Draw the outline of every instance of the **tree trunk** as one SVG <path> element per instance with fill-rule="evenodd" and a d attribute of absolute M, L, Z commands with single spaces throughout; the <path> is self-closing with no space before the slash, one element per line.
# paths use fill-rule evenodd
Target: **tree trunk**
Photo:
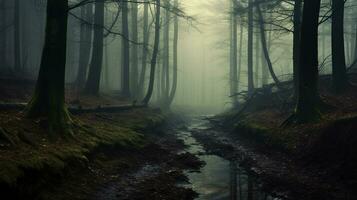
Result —
<path fill-rule="evenodd" d="M 178 36 L 179 24 L 178 17 L 176 14 L 174 17 L 174 29 L 173 48 L 173 81 L 171 90 L 168 101 L 168 105 L 169 107 L 172 103 L 174 99 L 176 92 L 177 88 L 178 74 Z M 174 0 L 174 7 L 177 8 L 178 6 L 178 0 Z"/>
<path fill-rule="evenodd" d="M 157 57 L 159 45 L 160 35 L 160 9 L 161 5 L 160 4 L 160 0 L 156 0 L 156 8 L 155 27 L 155 35 L 153 52 L 151 62 L 150 78 L 148 90 L 146 95 L 143 101 L 143 104 L 147 105 L 149 102 L 151 98 L 153 92 L 155 77 L 155 70 Z"/>
<path fill-rule="evenodd" d="M 259 19 L 260 34 L 262 47 L 264 55 L 265 58 L 267 63 L 270 74 L 274 81 L 277 86 L 281 85 L 280 84 L 280 82 L 275 73 L 273 68 L 271 60 L 269 55 L 269 51 L 267 45 L 265 32 L 265 28 L 263 16 L 259 4 L 257 4 L 257 11 Z"/>
<path fill-rule="evenodd" d="M 87 75 L 87 71 L 90 57 L 92 38 L 92 26 L 83 22 L 82 24 L 81 22 L 80 33 L 80 40 L 79 59 L 79 63 L 76 82 L 78 88 L 81 89 L 84 87 Z M 92 23 L 93 11 L 92 12 L 93 7 L 92 4 L 88 4 L 88 5 L 81 7 L 81 17 L 87 21 L 87 22 Z"/>
<path fill-rule="evenodd" d="M 7 66 L 6 57 L 6 43 L 7 39 L 6 34 L 7 33 L 6 29 L 7 25 L 6 18 L 6 11 L 5 13 L 6 7 L 6 2 L 7 1 L 3 0 L 1 2 L 1 37 L 1 44 L 0 59 L 1 65 L 6 67 Z"/>
<path fill-rule="evenodd" d="M 240 35 L 239 48 L 238 67 L 237 84 L 237 92 L 239 92 L 240 84 L 242 64 L 242 60 L 243 56 L 242 57 L 243 52 L 242 54 L 243 46 L 243 30 L 244 32 L 243 25 L 243 20 L 239 21 L 241 22 L 240 27 Z M 237 96 L 237 98 L 237 103 L 239 100 Z"/>
<path fill-rule="evenodd" d="M 104 0 L 96 0 L 95 3 L 95 18 L 93 45 L 92 54 L 92 58 L 90 66 L 88 78 L 87 80 L 85 89 L 85 93 L 93 95 L 97 95 L 99 94 L 99 90 L 101 74 L 102 70 L 103 54 L 103 48 L 104 32 L 103 28 L 104 22 Z"/>
<path fill-rule="evenodd" d="M 150 35 L 150 31 L 148 26 L 149 18 L 149 4 L 147 3 L 144 4 L 143 24 L 143 39 L 142 58 L 142 67 L 139 80 L 139 87 L 140 97 L 143 96 L 143 92 L 145 87 L 145 80 L 147 65 L 148 45 Z M 145 0 L 144 0 L 145 2 L 147 1 Z"/>
<path fill-rule="evenodd" d="M 20 9 L 19 0 L 15 0 L 14 3 L 14 66 L 15 72 L 16 74 L 24 72 L 23 71 L 21 63 L 21 55 L 20 32 Z"/>
<path fill-rule="evenodd" d="M 297 123 L 303 123 L 308 122 L 315 121 L 320 119 L 320 105 L 321 101 L 318 92 L 318 33 L 319 15 L 321 0 L 309 0 L 304 3 L 302 26 L 301 27 L 301 39 L 299 67 L 298 94 L 297 104 L 294 117 L 294 121 Z"/>
<path fill-rule="evenodd" d="M 293 38 L 293 72 L 294 92 L 294 98 L 296 99 L 298 95 L 298 90 L 299 70 L 299 63 L 300 43 L 301 24 L 302 6 L 302 0 L 295 0 L 294 9 L 294 16 L 293 20 L 294 25 Z"/>
<path fill-rule="evenodd" d="M 137 44 L 132 44 L 130 49 L 131 51 L 131 95 L 132 93 L 133 98 L 137 98 L 138 92 L 138 48 Z M 131 3 L 131 40 L 138 42 L 138 7 L 137 3 Z"/>
<path fill-rule="evenodd" d="M 163 41 L 164 40 L 163 60 L 164 84 L 165 85 L 164 90 L 164 97 L 163 102 L 167 105 L 169 100 L 170 84 L 170 37 L 170 16 L 171 18 L 170 12 L 172 11 L 168 10 L 171 6 L 170 5 L 170 0 L 165 0 L 165 20 L 164 22 L 165 24 Z"/>
<path fill-rule="evenodd" d="M 348 84 L 348 80 L 346 70 L 345 52 L 344 39 L 344 0 L 332 0 L 332 57 L 332 76 L 333 80 L 334 88 L 336 92 L 341 92 L 347 88 Z"/>
<path fill-rule="evenodd" d="M 27 116 L 35 118 L 42 117 L 48 118 L 49 132 L 52 133 L 56 131 L 63 133 L 72 133 L 70 129 L 71 120 L 66 107 L 64 99 L 65 98 L 64 89 L 66 54 L 67 30 L 67 17 L 68 4 L 67 0 L 57 1 L 59 0 L 48 0 L 47 5 L 47 16 L 45 40 L 44 48 L 42 52 L 41 64 L 35 91 L 34 94 L 27 107 Z"/>
<path fill-rule="evenodd" d="M 122 41 L 122 93 L 125 97 L 129 97 L 131 96 L 130 89 L 130 53 L 129 34 L 128 9 L 128 5 L 127 1 L 123 1 L 121 2 L 122 8 L 122 30 L 123 34 Z"/>
<path fill-rule="evenodd" d="M 232 82 L 232 88 L 233 102 L 233 106 L 237 106 L 238 102 L 237 95 L 234 95 L 238 92 L 237 89 L 238 76 L 237 71 L 237 65 L 238 61 L 237 60 L 238 52 L 238 48 L 237 44 L 238 40 L 237 36 L 237 17 L 235 13 L 236 3 L 237 3 L 236 0 L 233 0 L 232 18 L 232 61 L 232 76 L 231 74 Z"/>
<path fill-rule="evenodd" d="M 251 95 L 253 94 L 254 87 L 253 74 L 253 0 L 249 0 L 248 7 L 248 94 Z"/>

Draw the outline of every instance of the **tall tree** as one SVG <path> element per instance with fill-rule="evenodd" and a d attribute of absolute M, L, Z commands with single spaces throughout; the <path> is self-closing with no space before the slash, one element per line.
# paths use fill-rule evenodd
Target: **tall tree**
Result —
<path fill-rule="evenodd" d="M 332 36 L 332 73 L 334 88 L 336 92 L 341 92 L 347 88 L 348 84 L 348 80 L 346 70 L 345 52 L 344 37 L 344 8 L 345 0 L 332 0 L 332 28 L 331 32 Z"/>
<path fill-rule="evenodd" d="M 54 134 L 54 131 L 60 131 L 63 133 L 72 133 L 70 126 L 72 122 L 65 105 L 64 83 L 65 77 L 66 52 L 68 7 L 68 0 L 47 0 L 47 16 L 44 47 L 42 53 L 40 69 L 34 94 L 27 107 L 27 116 L 32 118 L 43 117 L 48 118 L 49 132 Z"/>
<path fill-rule="evenodd" d="M 173 48 L 173 80 L 172 87 L 170 92 L 168 101 L 168 105 L 171 105 L 174 99 L 176 92 L 177 88 L 178 74 L 178 46 L 179 32 L 178 34 L 179 26 L 179 22 L 177 14 L 175 14 L 174 19 L 174 29 Z M 174 0 L 174 7 L 177 8 L 178 8 L 178 0 Z"/>
<path fill-rule="evenodd" d="M 301 28 L 301 39 L 299 67 L 298 94 L 297 103 L 295 113 L 287 122 L 302 123 L 308 122 L 315 121 L 320 119 L 320 114 L 321 100 L 319 96 L 318 89 L 318 32 L 319 16 L 321 0 L 310 0 L 304 2 L 303 11 L 303 16 Z"/>
<path fill-rule="evenodd" d="M 6 31 L 7 24 L 6 17 L 6 0 L 1 0 L 1 5 L 0 3 L 1 9 L 1 34 L 0 38 L 1 42 L 0 47 L 1 48 L 0 55 L 0 61 L 3 66 L 5 66 L 7 65 L 6 60 L 6 40 L 7 42 Z"/>
<path fill-rule="evenodd" d="M 238 73 L 237 65 L 238 63 L 237 59 L 238 53 L 238 43 L 237 45 L 238 40 L 238 36 L 237 29 L 238 29 L 237 22 L 237 17 L 235 12 L 237 5 L 237 4 L 236 0 L 232 0 L 232 9 L 231 14 L 230 12 L 232 23 L 231 21 L 232 26 L 231 39 L 231 47 L 232 45 L 231 54 L 232 58 L 231 59 L 231 78 L 230 82 L 231 88 L 231 95 L 233 95 L 233 106 L 236 106 L 238 102 L 237 95 L 236 96 L 237 91 Z"/>
<path fill-rule="evenodd" d="M 149 102 L 151 98 L 153 92 L 155 79 L 155 73 L 156 63 L 159 45 L 160 35 L 160 10 L 161 4 L 160 0 L 156 0 L 156 4 L 155 25 L 155 35 L 154 44 L 151 62 L 150 78 L 148 90 L 146 95 L 144 99 L 143 100 L 143 104 L 147 105 Z"/>
<path fill-rule="evenodd" d="M 294 97 L 295 99 L 298 95 L 297 93 L 298 91 L 299 69 L 299 63 L 300 43 L 300 37 L 301 27 L 302 7 L 302 0 L 295 0 L 294 8 L 293 21 L 294 25 L 293 36 L 293 71 L 294 91 Z"/>
<path fill-rule="evenodd" d="M 131 51 L 131 88 L 132 94 L 134 98 L 137 98 L 138 92 L 138 48 L 137 44 L 133 44 L 130 49 Z M 131 40 L 132 40 L 136 42 L 138 41 L 138 7 L 137 3 L 131 3 Z"/>
<path fill-rule="evenodd" d="M 254 88 L 254 83 L 253 78 L 254 80 L 253 73 L 253 1 L 255 0 L 249 0 L 248 5 L 248 93 L 250 96 L 253 92 Z"/>
<path fill-rule="evenodd" d="M 23 69 L 22 70 L 21 59 L 21 51 L 20 36 L 21 38 L 20 31 L 20 4 L 19 0 L 15 0 L 14 3 L 14 65 L 15 73 L 21 73 Z"/>
<path fill-rule="evenodd" d="M 147 0 L 144 0 L 145 4 L 144 4 L 143 23 L 143 37 L 142 56 L 142 67 L 139 79 L 139 89 L 138 89 L 141 95 L 143 95 L 143 91 L 145 87 L 145 79 L 147 67 L 148 47 L 149 47 L 148 44 L 150 35 L 149 26 L 149 5 L 147 2 Z"/>
<path fill-rule="evenodd" d="M 92 95 L 99 95 L 100 79 L 102 70 L 103 54 L 104 28 L 103 30 L 104 20 L 104 0 L 95 0 L 95 10 L 94 23 L 95 21 L 94 28 L 94 35 L 93 42 L 92 57 L 89 72 L 88 77 L 85 88 L 85 93 Z"/>
<path fill-rule="evenodd" d="M 163 101 L 167 104 L 169 96 L 170 86 L 170 28 L 171 22 L 170 24 L 171 18 L 171 7 L 170 0 L 165 0 L 165 18 L 164 23 L 163 46 L 164 44 L 163 53 L 163 75 L 164 85 L 163 90 L 164 88 L 163 97 L 164 97 Z"/>
<path fill-rule="evenodd" d="M 260 6 L 260 4 L 257 4 L 257 10 L 259 21 L 260 33 L 260 37 L 263 51 L 266 62 L 267 63 L 270 74 L 277 86 L 281 85 L 280 84 L 280 82 L 274 71 L 273 67 L 269 54 L 269 50 L 267 44 L 266 36 L 265 31 L 265 24 L 262 12 Z"/>
<path fill-rule="evenodd" d="M 122 42 L 122 93 L 125 97 L 129 97 L 131 96 L 130 89 L 130 51 L 129 36 L 129 32 L 128 9 L 128 5 L 127 1 L 123 0 L 121 1 L 122 13 L 122 35 L 123 33 Z"/>
<path fill-rule="evenodd" d="M 81 7 L 81 15 L 82 19 L 85 19 L 85 22 L 82 22 L 80 28 L 80 37 L 79 58 L 79 63 L 76 82 L 78 87 L 81 89 L 84 87 L 87 75 L 87 71 L 90 58 L 91 47 L 92 37 L 93 33 L 91 24 L 88 23 L 92 23 L 93 13 L 93 8 L 92 4 L 88 4 L 86 5 Z"/>

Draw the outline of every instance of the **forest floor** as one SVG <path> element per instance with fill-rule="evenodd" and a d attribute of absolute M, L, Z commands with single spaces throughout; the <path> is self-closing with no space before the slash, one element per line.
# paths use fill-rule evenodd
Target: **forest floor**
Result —
<path fill-rule="evenodd" d="M 54 140 L 48 137 L 47 130 L 42 119 L 35 120 L 26 118 L 21 110 L 13 109 L 0 110 L 0 192 L 4 199 L 133 199 L 193 199 L 197 194 L 190 189 L 176 186 L 178 181 L 184 182 L 188 179 L 184 176 L 183 171 L 188 169 L 197 170 L 204 164 L 193 155 L 180 153 L 184 148 L 182 141 L 177 139 L 175 135 L 164 132 L 170 113 L 163 113 L 159 109 L 149 108 L 133 108 L 117 112 L 89 112 L 72 115 L 75 125 L 73 138 L 58 138 Z M 0 86 L 1 95 L 0 99 L 1 103 L 24 103 L 28 101 L 34 89 L 34 82 L 25 80 L 0 79 Z M 111 96 L 103 96 L 99 97 L 81 97 L 80 106 L 90 107 L 131 104 L 130 102 Z M 79 104 L 77 98 L 65 98 L 69 104 Z M 177 126 L 181 121 L 174 121 Z M 70 95 L 73 91 L 66 91 Z"/>
<path fill-rule="evenodd" d="M 260 93 L 250 100 L 248 104 L 240 109 L 233 110 L 211 119 L 212 128 L 203 133 L 198 133 L 194 135 L 209 151 L 229 159 L 239 158 L 243 164 L 254 174 L 264 180 L 265 186 L 283 198 L 292 199 L 342 199 L 346 200 L 357 199 L 357 193 L 355 189 L 357 185 L 357 92 L 356 86 L 349 87 L 344 93 L 337 95 L 331 92 L 329 77 L 325 76 L 320 79 L 320 93 L 322 99 L 329 107 L 321 113 L 322 117 L 321 122 L 297 125 L 281 126 L 293 111 L 294 107 L 290 92 L 283 92 L 273 89 L 271 93 Z M 356 75 L 351 75 L 351 83 L 357 83 Z"/>

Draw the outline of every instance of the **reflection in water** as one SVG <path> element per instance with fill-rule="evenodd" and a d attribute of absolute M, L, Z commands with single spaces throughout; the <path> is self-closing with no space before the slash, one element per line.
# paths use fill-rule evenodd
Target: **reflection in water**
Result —
<path fill-rule="evenodd" d="M 187 175 L 190 181 L 190 184 L 184 186 L 190 187 L 199 194 L 198 200 L 279 200 L 263 192 L 259 183 L 243 169 L 239 165 L 236 161 L 229 161 L 214 155 L 207 155 L 202 145 L 197 142 L 192 136 L 190 131 L 194 130 L 204 130 L 206 127 L 204 121 L 196 119 L 190 124 L 189 131 L 179 131 L 179 136 L 185 143 L 188 146 L 187 151 L 198 156 L 203 161 L 207 164 L 202 168 L 200 172 L 187 172 Z"/>

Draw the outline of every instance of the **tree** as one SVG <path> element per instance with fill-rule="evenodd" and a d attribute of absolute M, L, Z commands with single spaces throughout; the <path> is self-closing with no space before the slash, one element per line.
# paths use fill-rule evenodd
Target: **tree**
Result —
<path fill-rule="evenodd" d="M 269 55 L 269 51 L 267 46 L 267 42 L 265 32 L 265 24 L 264 20 L 260 6 L 260 4 L 257 4 L 257 10 L 259 21 L 260 33 L 260 37 L 263 51 L 266 62 L 267 63 L 270 74 L 277 86 L 281 85 L 280 84 L 280 82 L 275 73 L 273 68 L 271 60 Z"/>
<path fill-rule="evenodd" d="M 252 94 L 254 89 L 253 72 L 253 0 L 249 0 L 248 5 L 248 94 L 250 95 Z"/>
<path fill-rule="evenodd" d="M 129 32 L 128 11 L 128 5 L 127 1 L 123 0 L 121 1 L 122 11 L 122 30 L 123 34 L 122 39 L 122 93 L 125 97 L 129 97 L 131 96 L 130 89 L 130 55 Z"/>
<path fill-rule="evenodd" d="M 345 51 L 344 38 L 344 6 L 345 0 L 332 0 L 332 28 L 331 32 L 332 36 L 332 75 L 334 88 L 336 92 L 341 92 L 346 89 L 349 84 L 346 71 Z"/>
<path fill-rule="evenodd" d="M 163 46 L 164 44 L 163 51 L 163 79 L 162 79 L 164 84 L 162 85 L 163 91 L 163 101 L 166 105 L 168 102 L 169 95 L 170 89 L 170 62 L 170 16 L 171 18 L 170 11 L 171 7 L 170 2 L 170 0 L 165 0 L 165 18 L 164 23 Z"/>
<path fill-rule="evenodd" d="M 88 77 L 85 88 L 85 93 L 87 94 L 94 95 L 98 95 L 99 93 L 100 79 L 102 70 L 103 54 L 103 50 L 104 32 L 103 28 L 104 22 L 104 0 L 95 0 L 95 16 L 94 23 L 95 21 L 94 30 L 93 46 L 92 53 L 92 58 L 89 71 Z"/>
<path fill-rule="evenodd" d="M 147 105 L 149 102 L 151 98 L 153 92 L 155 77 L 155 73 L 156 63 L 159 45 L 160 35 L 160 6 L 161 8 L 160 0 L 156 0 L 156 7 L 155 26 L 155 35 L 153 52 L 151 62 L 150 78 L 148 90 L 146 95 L 143 101 L 142 100 L 143 104 Z"/>
<path fill-rule="evenodd" d="M 171 91 L 168 100 L 168 105 L 171 105 L 174 99 L 176 92 L 177 88 L 178 74 L 178 39 L 179 35 L 178 34 L 179 26 L 179 22 L 177 14 L 175 14 L 174 19 L 174 29 L 173 48 L 173 81 Z M 178 0 L 174 0 L 174 7 L 177 8 L 178 6 Z"/>
<path fill-rule="evenodd" d="M 142 69 L 140 74 L 139 81 L 138 85 L 140 94 L 143 95 L 143 92 L 145 84 L 145 78 L 147 66 L 147 65 L 148 45 L 150 33 L 148 24 L 149 14 L 149 4 L 147 3 L 144 4 L 143 24 L 143 38 L 142 57 Z"/>
<path fill-rule="evenodd" d="M 233 106 L 236 106 L 238 102 L 237 95 L 236 96 L 237 90 L 238 74 L 237 65 L 238 63 L 237 58 L 238 54 L 238 50 L 237 41 L 238 43 L 237 34 L 237 17 L 234 11 L 235 11 L 237 4 L 236 0 L 231 0 L 232 2 L 232 12 L 230 13 L 231 19 L 231 54 L 230 63 L 231 61 L 230 80 L 231 94 L 233 97 Z"/>
<path fill-rule="evenodd" d="M 44 117 L 48 119 L 49 131 L 51 134 L 55 131 L 59 131 L 62 133 L 72 133 L 70 126 L 72 121 L 66 108 L 64 98 L 65 98 L 64 91 L 65 70 L 66 58 L 67 25 L 68 11 L 68 0 L 47 0 L 47 17 L 45 35 L 45 44 L 42 53 L 40 69 L 34 94 L 28 105 L 26 110 L 27 116 L 33 118 Z"/>
<path fill-rule="evenodd" d="M 21 55 L 20 32 L 20 7 L 19 0 L 15 0 L 14 3 L 14 65 L 15 73 L 20 73 L 23 71 L 21 63 Z"/>
<path fill-rule="evenodd" d="M 294 97 L 295 99 L 298 95 L 297 93 L 298 89 L 299 71 L 299 63 L 300 43 L 300 37 L 301 25 L 302 5 L 302 0 L 295 0 L 294 8 L 293 21 L 294 25 L 293 36 L 293 72 L 294 92 Z"/>
<path fill-rule="evenodd" d="M 80 36 L 79 63 L 76 82 L 77 86 L 82 90 L 84 86 L 86 81 L 88 65 L 89 64 L 91 48 L 92 36 L 92 25 L 87 23 L 92 23 L 93 13 L 92 9 L 93 9 L 92 3 L 87 5 L 81 7 L 81 18 L 86 20 L 84 21 L 86 22 L 82 22 L 80 28 Z"/>
<path fill-rule="evenodd" d="M 138 48 L 137 44 L 133 44 L 130 49 L 131 51 L 131 72 L 132 70 L 131 77 L 131 92 L 134 98 L 136 98 L 138 94 Z M 137 3 L 131 3 L 131 39 L 135 42 L 139 41 L 138 40 L 138 7 Z"/>
<path fill-rule="evenodd" d="M 299 67 L 298 86 L 298 95 L 296 108 L 295 113 L 285 122 L 290 123 L 292 122 L 297 123 L 304 123 L 319 120 L 320 118 L 320 114 L 321 100 L 319 96 L 318 89 L 318 33 L 319 15 L 321 0 L 310 0 L 305 2 L 303 8 L 303 16 L 301 28 L 300 51 Z"/>

